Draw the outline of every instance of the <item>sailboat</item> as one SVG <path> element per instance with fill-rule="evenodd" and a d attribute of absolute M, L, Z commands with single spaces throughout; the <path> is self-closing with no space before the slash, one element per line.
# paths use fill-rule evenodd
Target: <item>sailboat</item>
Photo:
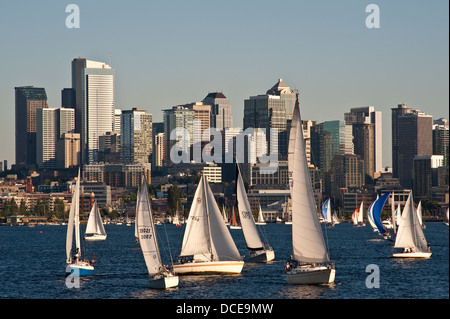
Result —
<path fill-rule="evenodd" d="M 179 280 L 178 276 L 174 276 L 162 263 L 161 257 L 151 211 L 151 206 L 148 194 L 147 186 L 144 175 L 142 178 L 142 184 L 138 194 L 137 200 L 136 215 L 137 230 L 139 237 L 139 242 L 145 261 L 150 278 L 150 288 L 164 289 L 178 286 Z"/>
<path fill-rule="evenodd" d="M 237 171 L 236 196 L 238 205 L 238 209 L 242 228 L 247 247 L 250 251 L 250 255 L 249 262 L 266 262 L 274 259 L 274 250 L 270 247 L 266 247 L 262 242 L 258 233 L 248 200 L 243 181 L 239 168 L 237 165 Z"/>
<path fill-rule="evenodd" d="M 101 217 L 100 212 L 98 208 L 97 201 L 95 201 L 93 206 L 90 212 L 88 222 L 86 228 L 84 239 L 87 241 L 100 241 L 105 240 L 107 236 Z"/>
<path fill-rule="evenodd" d="M 381 220 L 381 213 L 383 209 L 385 203 L 388 197 L 390 196 L 391 192 L 387 192 L 380 197 L 377 196 L 377 198 L 369 208 L 369 212 L 374 223 L 376 227 L 376 229 L 379 233 L 384 239 L 388 239 L 391 237 L 389 232 L 385 229 Z"/>
<path fill-rule="evenodd" d="M 225 224 L 212 192 L 205 176 L 202 176 L 196 190 L 186 226 L 180 255 L 181 259 L 179 263 L 173 266 L 173 273 L 178 274 L 224 273 L 232 273 L 237 274 L 241 273 L 244 263 L 229 231 Z M 194 256 L 190 262 L 188 256 Z"/>
<path fill-rule="evenodd" d="M 95 260 L 95 256 L 94 254 L 92 262 L 90 262 L 81 257 L 80 232 L 79 212 L 80 182 L 80 169 L 78 172 L 78 176 L 73 194 L 69 215 L 66 239 L 66 275 L 79 276 L 88 276 L 93 274 L 94 270 L 93 264 Z M 75 250 L 72 250 L 74 234 L 75 236 Z"/>
<path fill-rule="evenodd" d="M 236 218 L 235 209 L 234 211 L 234 207 L 233 205 L 232 212 L 232 217 L 230 225 L 230 229 L 242 229 L 241 225 L 238 224 Z"/>
<path fill-rule="evenodd" d="M 266 225 L 265 219 L 264 219 L 261 207 L 259 204 L 258 220 L 254 223 L 257 225 Z"/>
<path fill-rule="evenodd" d="M 404 207 L 402 214 L 401 213 L 399 228 L 396 237 L 394 248 L 404 248 L 404 251 L 400 253 L 394 253 L 391 257 L 402 258 L 430 258 L 431 253 L 418 218 L 417 212 L 415 210 L 412 193 L 410 193 Z"/>
<path fill-rule="evenodd" d="M 293 122 L 295 126 L 291 127 L 290 135 L 295 134 L 295 139 L 293 144 L 289 143 L 289 148 L 293 147 L 293 150 L 289 149 L 289 153 L 293 155 L 287 160 L 292 161 L 292 187 L 291 191 L 292 209 L 292 218 L 293 222 L 292 229 L 293 258 L 287 263 L 285 269 L 287 282 L 290 284 L 329 284 L 334 282 L 335 274 L 335 269 L 330 260 L 317 214 L 316 206 L 313 193 L 306 155 L 305 144 L 302 127 L 297 92 L 297 97 L 293 117 Z"/>
<path fill-rule="evenodd" d="M 323 203 L 322 208 L 322 215 L 324 219 L 325 223 L 332 225 L 334 225 L 333 224 L 330 199 L 328 199 Z"/>

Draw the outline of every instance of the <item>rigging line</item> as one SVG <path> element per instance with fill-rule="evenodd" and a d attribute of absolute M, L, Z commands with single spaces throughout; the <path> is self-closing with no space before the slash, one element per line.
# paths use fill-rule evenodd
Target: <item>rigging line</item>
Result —
<path fill-rule="evenodd" d="M 168 248 L 169 252 L 170 260 L 173 267 L 174 262 L 173 264 L 173 258 L 171 252 L 170 245 L 167 232 L 165 223 L 164 222 L 164 227 L 166 238 Z M 164 248 L 163 248 L 164 250 L 166 249 Z"/>

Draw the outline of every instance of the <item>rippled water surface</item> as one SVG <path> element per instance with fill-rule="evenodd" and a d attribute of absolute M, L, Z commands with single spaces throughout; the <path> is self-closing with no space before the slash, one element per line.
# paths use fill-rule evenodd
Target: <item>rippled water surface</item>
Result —
<path fill-rule="evenodd" d="M 336 266 L 336 278 L 333 286 L 296 286 L 287 284 L 282 268 L 291 251 L 291 226 L 282 224 L 268 224 L 262 227 L 265 239 L 275 250 L 275 261 L 268 264 L 245 264 L 242 273 L 238 275 L 182 276 L 178 288 L 161 291 L 148 289 L 148 277 L 142 254 L 134 239 L 134 226 L 104 225 L 108 235 L 106 241 L 100 242 L 83 243 L 84 256 L 90 259 L 93 252 L 97 257 L 94 276 L 81 278 L 78 288 L 67 288 L 65 278 L 65 246 L 66 226 L 4 226 L 0 227 L 0 298 L 64 299 L 68 298 L 93 299 L 137 299 L 141 298 L 180 299 L 449 299 L 449 227 L 441 223 L 427 223 L 424 232 L 434 254 L 427 260 L 391 259 L 393 242 L 382 240 L 368 227 L 354 228 L 351 224 L 341 223 L 332 228 L 327 228 L 325 234 L 329 245 L 330 255 Z M 163 258 L 167 263 L 176 258 L 180 250 L 184 228 L 177 228 L 172 225 L 157 226 Z M 379 288 L 367 288 L 366 279 L 372 273 L 366 272 L 367 265 L 376 265 L 379 270 Z M 248 254 L 241 230 L 230 230 L 242 255 Z M 167 237 L 171 245 L 169 250 L 167 243 Z"/>

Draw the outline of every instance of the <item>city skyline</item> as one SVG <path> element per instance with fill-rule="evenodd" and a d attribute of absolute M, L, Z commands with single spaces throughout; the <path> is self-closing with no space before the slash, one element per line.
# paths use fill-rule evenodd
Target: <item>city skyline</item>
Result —
<path fill-rule="evenodd" d="M 279 10 L 286 14 L 285 18 L 272 17 L 269 3 L 249 1 L 243 4 L 231 1 L 224 4 L 197 2 L 190 4 L 175 2 L 180 11 L 171 12 L 164 6 L 139 2 L 139 6 L 125 10 L 115 3 L 105 6 L 78 0 L 81 14 L 80 29 L 68 29 L 65 25 L 65 4 L 49 4 L 44 6 L 31 2 L 23 7 L 13 3 L 3 4 L 0 12 L 2 32 L 0 39 L 9 50 L 4 50 L 0 65 L 3 73 L 0 79 L 0 109 L 3 115 L 0 120 L 0 160 L 8 160 L 9 166 L 15 162 L 14 131 L 14 88 L 29 85 L 46 89 L 48 107 L 61 107 L 61 89 L 71 87 L 71 61 L 78 56 L 110 64 L 116 71 L 115 108 L 127 110 L 138 106 L 153 115 L 153 122 L 162 122 L 163 110 L 173 106 L 200 101 L 210 92 L 219 91 L 231 100 L 234 127 L 243 127 L 244 101 L 252 96 L 265 93 L 280 77 L 291 88 L 299 91 L 303 119 L 320 122 L 344 119 L 344 113 L 353 108 L 372 106 L 382 113 L 383 139 L 383 166 L 392 166 L 391 131 L 391 109 L 402 103 L 433 116 L 433 120 L 443 117 L 448 119 L 448 3 L 440 0 L 432 3 L 399 1 L 394 4 L 384 1 L 377 1 L 381 14 L 381 28 L 367 29 L 364 22 L 368 14 L 364 9 L 370 2 L 351 1 L 339 4 L 322 0 L 321 5 L 284 1 L 279 2 Z M 40 50 L 27 51 L 29 45 L 38 46 Z M 226 22 L 225 17 L 231 18 L 226 25 L 212 22 Z M 173 13 L 166 22 L 162 16 Z M 41 14 L 38 25 L 35 15 Z M 219 10 L 221 15 L 210 15 Z"/>

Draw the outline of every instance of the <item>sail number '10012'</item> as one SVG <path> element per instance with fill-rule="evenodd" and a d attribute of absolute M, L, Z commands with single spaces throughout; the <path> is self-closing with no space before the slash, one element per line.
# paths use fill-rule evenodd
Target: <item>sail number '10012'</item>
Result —
<path fill-rule="evenodd" d="M 140 239 L 151 239 L 153 235 L 152 230 L 153 229 L 149 228 L 143 227 L 144 228 L 139 228 Z"/>

